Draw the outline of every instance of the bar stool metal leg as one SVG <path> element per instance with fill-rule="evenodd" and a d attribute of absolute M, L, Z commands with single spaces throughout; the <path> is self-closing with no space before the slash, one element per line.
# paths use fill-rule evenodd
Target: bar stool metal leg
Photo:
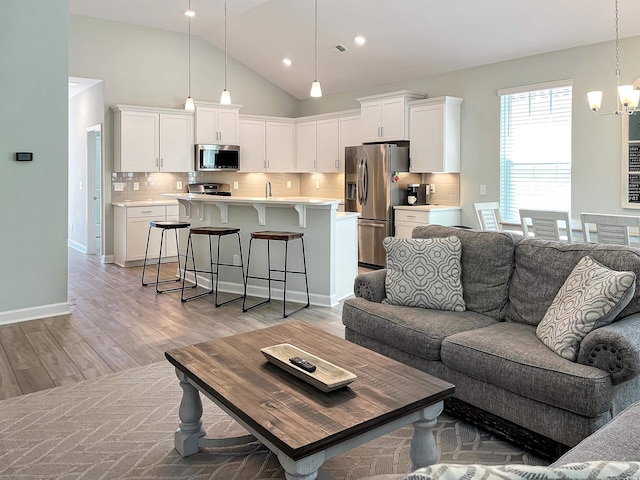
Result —
<path fill-rule="evenodd" d="M 180 282 L 180 275 L 173 279 L 160 280 L 160 271 L 162 260 L 162 253 L 165 240 L 165 235 L 168 229 L 174 231 L 177 253 L 178 272 L 182 272 L 180 257 L 181 258 L 178 234 L 178 229 L 187 228 L 191 225 L 187 222 L 171 221 L 153 221 L 149 223 L 149 228 L 145 250 L 145 256 L 143 262 L 142 276 L 141 280 L 142 286 L 147 286 L 152 284 L 145 282 L 145 275 L 149 257 L 149 246 L 152 228 L 158 228 L 161 230 L 160 237 L 160 246 L 156 263 L 156 267 L 155 290 L 157 294 L 180 290 L 180 286 L 173 288 L 159 289 L 159 284 L 174 282 Z M 186 256 L 185 258 L 185 267 L 186 265 Z"/>

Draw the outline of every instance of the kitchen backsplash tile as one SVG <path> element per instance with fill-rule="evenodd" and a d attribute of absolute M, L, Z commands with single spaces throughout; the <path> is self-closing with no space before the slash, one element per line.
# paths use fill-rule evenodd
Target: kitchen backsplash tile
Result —
<path fill-rule="evenodd" d="M 449 205 L 456 206 L 460 205 L 460 190 L 459 173 L 433 173 L 429 174 L 423 174 L 424 183 L 434 184 L 436 188 L 436 192 L 430 195 L 429 202 L 442 205 Z"/>

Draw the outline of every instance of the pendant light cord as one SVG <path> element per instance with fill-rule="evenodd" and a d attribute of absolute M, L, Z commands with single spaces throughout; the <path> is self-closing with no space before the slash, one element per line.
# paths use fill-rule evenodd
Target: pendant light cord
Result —
<path fill-rule="evenodd" d="M 189 97 L 191 97 L 191 41 L 191 15 L 188 18 L 188 80 L 189 84 L 188 87 Z M 191 0 L 189 0 L 188 8 L 191 12 Z"/>
<path fill-rule="evenodd" d="M 315 45 L 314 49 L 315 57 L 315 66 L 314 81 L 317 81 L 318 76 L 317 73 L 318 60 L 317 58 L 318 42 L 317 21 L 317 0 L 315 0 L 314 28 L 315 32 Z"/>
<path fill-rule="evenodd" d="M 227 61 L 228 57 L 227 48 L 227 1 L 225 0 L 224 5 L 224 36 L 225 54 L 225 58 L 224 81 L 224 88 L 226 91 L 227 87 Z"/>
<path fill-rule="evenodd" d="M 618 4 L 618 0 L 615 0 L 615 36 L 616 58 L 616 68 L 617 86 L 621 85 L 620 84 L 620 73 L 621 75 L 619 64 L 619 23 Z"/>

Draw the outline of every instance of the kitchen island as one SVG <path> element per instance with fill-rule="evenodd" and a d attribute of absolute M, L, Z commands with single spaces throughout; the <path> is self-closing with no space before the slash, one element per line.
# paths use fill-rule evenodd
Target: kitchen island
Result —
<path fill-rule="evenodd" d="M 240 228 L 241 241 L 245 267 L 247 262 L 250 233 L 255 231 L 276 230 L 303 232 L 304 236 L 311 305 L 334 307 L 339 301 L 353 293 L 353 281 L 358 272 L 357 231 L 357 213 L 337 212 L 339 200 L 313 197 L 243 197 L 196 194 L 164 194 L 165 198 L 178 200 L 179 206 L 179 220 L 189 222 L 193 226 L 216 226 Z M 238 269 L 222 267 L 219 286 L 221 292 L 243 293 L 242 279 Z M 266 242 L 254 242 L 251 263 L 252 274 L 267 275 Z M 298 302 L 307 302 L 301 275 L 289 274 L 287 300 Z M 195 235 L 194 244 L 198 269 L 207 269 L 208 257 L 208 241 Z M 289 246 L 288 270 L 302 270 L 303 266 L 298 241 Z M 237 247 L 223 239 L 221 250 L 221 262 L 238 264 Z M 284 246 L 277 242 L 271 244 L 272 268 L 281 268 L 284 264 Z M 250 280 L 247 295 L 267 298 L 266 281 Z M 274 282 L 272 286 L 272 298 L 282 299 L 281 282 Z M 205 274 L 199 274 L 198 282 L 209 288 L 209 277 Z M 180 244 L 186 246 L 186 233 Z"/>

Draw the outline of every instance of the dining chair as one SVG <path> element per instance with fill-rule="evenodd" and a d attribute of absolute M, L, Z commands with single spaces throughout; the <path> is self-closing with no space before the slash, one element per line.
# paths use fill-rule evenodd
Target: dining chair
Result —
<path fill-rule="evenodd" d="M 630 228 L 640 228 L 640 217 L 636 216 L 631 216 L 606 214 L 580 213 L 584 239 L 585 242 L 591 242 L 591 233 L 590 228 L 595 226 L 596 242 L 600 243 L 622 245 L 630 245 L 631 241 L 631 235 Z"/>
<path fill-rule="evenodd" d="M 474 203 L 474 205 L 481 230 L 486 231 L 502 231 L 502 220 L 499 208 L 499 202 L 482 202 L 480 203 Z"/>
<path fill-rule="evenodd" d="M 523 233 L 525 237 L 536 237 L 546 240 L 565 241 L 569 243 L 573 243 L 573 237 L 571 227 L 570 213 L 566 211 L 540 210 L 519 209 L 520 216 Z"/>

